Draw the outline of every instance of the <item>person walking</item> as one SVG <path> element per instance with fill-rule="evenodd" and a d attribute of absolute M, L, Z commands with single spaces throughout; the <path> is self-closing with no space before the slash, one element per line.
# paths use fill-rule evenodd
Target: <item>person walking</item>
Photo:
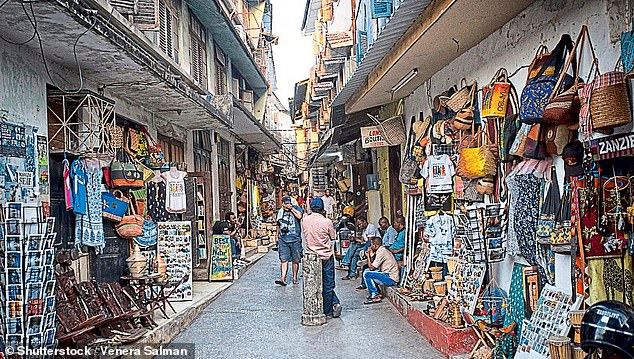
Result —
<path fill-rule="evenodd" d="M 324 313 L 327 318 L 335 318 L 341 316 L 342 307 L 340 301 L 335 292 L 335 279 L 334 256 L 332 241 L 335 237 L 335 232 L 333 222 L 325 216 L 324 204 L 322 199 L 318 197 L 313 199 L 311 206 L 312 213 L 304 218 L 302 228 L 306 245 L 306 250 L 317 255 L 320 258 L 322 266 L 322 290 Z"/>
<path fill-rule="evenodd" d="M 292 278 L 293 284 L 299 284 L 298 277 L 299 266 L 302 256 L 301 231 L 301 221 L 303 214 L 303 210 L 298 206 L 293 206 L 290 197 L 286 196 L 282 199 L 282 208 L 278 211 L 277 218 L 277 238 L 278 252 L 280 261 L 281 277 L 274 282 L 279 286 L 287 286 L 286 279 L 288 268 L 288 261 L 292 262 Z"/>
<path fill-rule="evenodd" d="M 321 197 L 324 204 L 324 208 L 326 212 L 326 217 L 330 219 L 334 218 L 335 209 L 336 205 L 336 200 L 332 197 L 330 189 L 326 189 L 325 192 L 325 196 Z"/>

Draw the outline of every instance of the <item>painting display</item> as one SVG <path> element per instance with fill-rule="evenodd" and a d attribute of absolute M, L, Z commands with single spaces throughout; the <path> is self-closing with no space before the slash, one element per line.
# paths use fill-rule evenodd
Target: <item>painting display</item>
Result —
<path fill-rule="evenodd" d="M 227 235 L 216 235 L 212 236 L 210 263 L 211 261 L 209 277 L 210 281 L 227 280 L 233 280 L 233 269 L 231 253 L 231 246 L 230 237 Z"/>

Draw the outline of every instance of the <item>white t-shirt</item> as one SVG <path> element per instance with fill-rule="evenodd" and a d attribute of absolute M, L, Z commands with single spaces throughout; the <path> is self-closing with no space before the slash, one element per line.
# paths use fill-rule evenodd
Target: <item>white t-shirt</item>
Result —
<path fill-rule="evenodd" d="M 166 199 L 166 210 L 171 213 L 182 213 L 186 211 L 187 204 L 186 201 L 185 186 L 184 179 L 187 175 L 186 172 L 169 170 L 161 175 L 166 183 L 167 194 Z"/>
<path fill-rule="evenodd" d="M 324 209 L 326 212 L 327 216 L 331 216 L 334 212 L 335 200 L 332 196 L 323 196 L 321 198 L 324 204 Z"/>
<path fill-rule="evenodd" d="M 368 222 L 368 226 L 366 228 L 363 233 L 363 237 L 366 241 L 371 237 L 381 237 L 380 233 L 378 229 L 374 224 Z"/>
<path fill-rule="evenodd" d="M 455 172 L 453 163 L 448 155 L 445 154 L 441 155 L 436 155 L 428 156 L 427 161 L 424 163 L 420 173 L 426 179 L 426 189 L 428 193 L 445 193 L 452 192 L 453 188 L 453 176 Z"/>
<path fill-rule="evenodd" d="M 425 229 L 424 236 L 429 242 L 431 251 L 430 254 L 430 260 L 432 261 L 446 263 L 446 256 L 451 256 L 453 248 L 452 240 L 453 236 L 453 221 L 451 216 L 446 214 L 438 214 L 431 217 L 427 220 Z"/>

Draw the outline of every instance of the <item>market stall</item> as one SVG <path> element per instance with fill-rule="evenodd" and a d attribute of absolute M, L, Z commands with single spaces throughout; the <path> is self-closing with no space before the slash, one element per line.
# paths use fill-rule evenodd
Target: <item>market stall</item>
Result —
<path fill-rule="evenodd" d="M 631 80 L 628 76 L 632 68 L 630 43 L 623 43 L 623 55 L 615 70 L 601 74 L 588 27 L 582 26 L 575 40 L 565 33 L 552 49 L 540 46 L 530 66 L 524 87 L 519 91 L 509 79 L 517 73 L 501 67 L 485 85 L 465 80 L 441 93 L 427 95 L 432 113 L 407 123 L 408 137 L 399 177 L 408 194 L 408 241 L 404 263 L 405 272 L 400 293 L 411 300 L 425 302 L 427 316 L 454 328 L 472 328 L 478 339 L 471 352 L 472 358 L 502 357 L 537 358 L 581 356 L 579 328 L 585 309 L 602 300 L 617 300 L 632 306 L 632 248 L 631 244 L 634 166 L 622 156 L 632 156 L 631 130 L 632 114 Z M 379 127 L 386 140 L 399 135 L 392 124 L 385 122 Z"/>

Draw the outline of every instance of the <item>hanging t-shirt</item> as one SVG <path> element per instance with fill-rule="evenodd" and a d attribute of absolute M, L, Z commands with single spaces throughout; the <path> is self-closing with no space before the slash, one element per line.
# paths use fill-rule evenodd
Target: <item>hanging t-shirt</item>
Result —
<path fill-rule="evenodd" d="M 167 189 L 165 206 L 168 212 L 173 213 L 182 213 L 186 211 L 186 201 L 185 186 L 184 179 L 187 173 L 180 171 L 173 171 L 171 170 L 164 173 L 162 176 L 166 183 L 166 189 Z"/>
<path fill-rule="evenodd" d="M 452 255 L 453 245 L 452 246 L 453 230 L 453 220 L 451 216 L 446 214 L 438 214 L 431 217 L 427 220 L 424 235 L 430 246 L 430 260 L 432 261 L 445 263 L 447 257 Z"/>
<path fill-rule="evenodd" d="M 426 181 L 426 189 L 428 193 L 445 193 L 452 192 L 453 178 L 455 171 L 453 163 L 448 155 L 444 154 L 442 155 L 436 155 L 428 156 L 427 161 L 424 163 L 420 173 Z"/>
<path fill-rule="evenodd" d="M 87 213 L 87 183 L 88 179 L 83 165 L 81 160 L 77 159 L 72 162 L 70 172 L 70 176 L 72 179 L 72 208 L 75 214 L 84 215 Z"/>

